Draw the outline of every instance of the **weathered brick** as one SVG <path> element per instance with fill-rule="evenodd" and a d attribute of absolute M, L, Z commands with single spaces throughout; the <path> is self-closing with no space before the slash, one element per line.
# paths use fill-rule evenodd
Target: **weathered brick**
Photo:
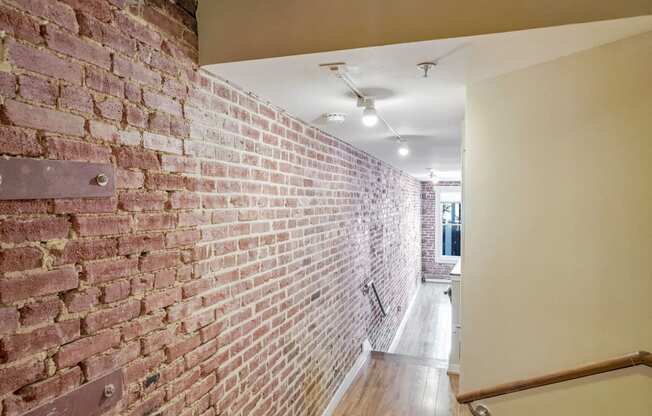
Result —
<path fill-rule="evenodd" d="M 20 39 L 25 40 L 33 44 L 38 44 L 42 42 L 42 39 L 40 35 L 40 26 L 37 20 L 27 15 L 20 13 L 1 4 L 0 9 L 0 29 L 13 36 Z"/>
<path fill-rule="evenodd" d="M 64 295 L 64 301 L 69 312 L 74 313 L 86 311 L 92 308 L 99 303 L 98 298 L 101 292 L 96 288 L 90 288 L 81 292 L 75 291 L 69 292 Z"/>
<path fill-rule="evenodd" d="M 153 86 L 159 86 L 161 83 L 161 76 L 155 72 L 148 69 L 140 63 L 128 60 L 119 56 L 114 56 L 114 67 L 113 69 L 114 73 L 120 76 L 127 77 L 145 84 Z"/>
<path fill-rule="evenodd" d="M 188 246 L 200 240 L 201 239 L 201 235 L 199 230 L 186 230 L 180 231 L 170 232 L 166 234 L 166 248 L 175 248 L 184 246 Z"/>
<path fill-rule="evenodd" d="M 75 367 L 60 372 L 55 376 L 50 378 L 24 387 L 17 392 L 19 396 L 10 396 L 5 402 L 5 407 L 7 416 L 17 416 L 48 402 L 71 391 L 80 385 L 82 376 L 80 367 Z"/>
<path fill-rule="evenodd" d="M 46 375 L 44 362 L 34 360 L 11 366 L 0 369 L 0 395 L 4 395 L 8 393 L 13 392 L 21 387 L 39 380 Z"/>
<path fill-rule="evenodd" d="M 91 67 L 87 67 L 86 70 L 85 82 L 88 87 L 97 91 L 120 98 L 124 98 L 124 81 L 111 73 L 98 68 Z"/>
<path fill-rule="evenodd" d="M 21 221 L 22 220 L 7 220 L 0 222 L 0 241 L 15 243 L 20 243 L 30 241 L 43 241 L 55 239 L 61 239 L 67 237 L 70 225 L 66 218 L 58 217 L 47 218 Z"/>
<path fill-rule="evenodd" d="M 19 75 L 19 95 L 29 101 L 33 101 L 39 104 L 45 104 L 51 106 L 55 105 L 58 95 L 58 86 L 55 84 L 44 79 L 29 75 Z"/>
<path fill-rule="evenodd" d="M 179 253 L 174 251 L 169 252 L 152 252 L 140 258 L 140 270 L 143 272 L 149 272 L 162 269 L 167 268 L 173 267 L 177 265 L 179 260 Z"/>
<path fill-rule="evenodd" d="M 20 310 L 21 320 L 22 326 L 30 326 L 40 324 L 44 322 L 51 321 L 58 316 L 61 311 L 62 303 L 58 298 L 53 298 L 26 304 Z"/>
<path fill-rule="evenodd" d="M 85 278 L 92 284 L 105 282 L 133 275 L 138 272 L 138 259 L 134 258 L 118 258 L 114 259 L 104 260 L 86 263 L 84 267 L 85 273 Z"/>
<path fill-rule="evenodd" d="M 116 211 L 117 203 L 116 198 L 112 197 L 108 198 L 82 198 L 60 199 L 54 199 L 54 213 L 108 213 Z"/>
<path fill-rule="evenodd" d="M 76 288 L 78 285 L 78 275 L 76 270 L 72 267 L 66 267 L 50 271 L 38 271 L 26 272 L 18 277 L 6 278 L 0 281 L 0 300 L 4 303 L 10 303 L 17 300 L 26 299 L 35 296 L 39 296 L 56 293 Z"/>
<path fill-rule="evenodd" d="M 81 85 L 82 75 L 82 69 L 81 65 L 63 60 L 52 53 L 46 50 L 32 48 L 16 42 L 10 42 L 8 54 L 9 60 L 19 67 L 59 79 L 64 80 L 76 85 Z"/>
<path fill-rule="evenodd" d="M 94 64 L 107 69 L 111 69 L 111 59 L 110 52 L 98 45 L 84 41 L 79 37 L 67 32 L 58 30 L 51 26 L 46 26 L 45 37 L 48 47 L 54 50 L 70 56 L 76 59 Z"/>
<path fill-rule="evenodd" d="M 163 209 L 168 199 L 167 193 L 163 192 L 128 192 L 120 194 L 120 208 L 126 211 L 159 211 Z"/>
<path fill-rule="evenodd" d="M 200 162 L 194 159 L 181 156 L 165 155 L 161 155 L 161 166 L 163 170 L 167 172 L 186 173 L 199 173 L 200 169 Z"/>
<path fill-rule="evenodd" d="M 53 159 L 74 160 L 102 163 L 106 163 L 110 162 L 111 152 L 107 147 L 73 140 L 64 139 L 57 137 L 48 137 L 46 140 L 46 147 L 48 152 L 48 156 Z"/>
<path fill-rule="evenodd" d="M 75 216 L 73 222 L 75 229 L 80 236 L 98 236 L 122 234 L 128 232 L 131 228 L 131 220 L 129 216 L 119 215 L 114 215 L 112 216 L 103 216 L 99 217 L 95 216 L 91 217 L 81 216 Z"/>
<path fill-rule="evenodd" d="M 135 360 L 139 357 L 140 349 L 140 344 L 137 342 L 133 342 L 118 350 L 114 350 L 107 354 L 92 357 L 86 360 L 82 364 L 87 378 L 93 379 L 125 366 L 127 364 Z"/>
<path fill-rule="evenodd" d="M 142 231 L 165 230 L 174 228 L 176 221 L 176 216 L 173 214 L 165 213 L 157 214 L 139 214 L 135 215 L 134 227 L 136 231 Z"/>
<path fill-rule="evenodd" d="M 67 5 L 60 3 L 53 3 L 47 0 L 20 0 L 20 5 L 30 12 L 33 15 L 41 17 L 54 23 L 74 33 L 78 33 L 78 27 L 76 17 L 73 9 Z"/>
<path fill-rule="evenodd" d="M 87 334 L 92 334 L 100 330 L 112 327 L 120 323 L 136 318 L 140 315 L 141 305 L 139 300 L 134 299 L 115 307 L 108 309 L 104 309 L 88 314 L 83 321 L 83 328 Z"/>
<path fill-rule="evenodd" d="M 120 333 L 116 330 L 112 331 L 106 331 L 90 337 L 85 337 L 63 346 L 55 356 L 54 359 L 59 368 L 70 367 L 82 361 L 87 358 L 116 346 L 120 343 Z"/>
<path fill-rule="evenodd" d="M 158 110 L 166 112 L 175 116 L 182 116 L 181 104 L 177 101 L 169 97 L 146 90 L 143 93 L 143 101 L 145 105 L 149 108 L 154 110 Z"/>
<path fill-rule="evenodd" d="M 16 308 L 10 307 L 0 307 L 0 335 L 14 332 L 18 328 L 19 320 L 19 314 Z"/>
<path fill-rule="evenodd" d="M 61 91 L 60 104 L 62 108 L 68 109 L 89 115 L 93 114 L 94 111 L 93 100 L 92 96 L 88 90 L 75 86 L 62 86 Z"/>
<path fill-rule="evenodd" d="M 159 170 L 159 161 L 155 153 L 151 151 L 122 147 L 115 152 L 118 165 L 124 168 L 138 168 L 150 170 Z"/>
<path fill-rule="evenodd" d="M 42 149 L 36 137 L 36 131 L 8 126 L 0 126 L 0 153 L 9 155 L 28 156 L 38 156 L 42 154 Z"/>
<path fill-rule="evenodd" d="M 12 100 L 6 100 L 4 107 L 4 115 L 5 119 L 18 126 L 31 128 L 39 130 L 43 130 L 75 136 L 84 136 L 84 120 L 79 116 L 50 109 L 35 106 Z"/>
<path fill-rule="evenodd" d="M 181 288 L 172 288 L 167 290 L 157 293 L 149 295 L 143 299 L 142 305 L 144 313 L 149 313 L 157 309 L 160 309 L 173 304 L 181 300 Z"/>
<path fill-rule="evenodd" d="M 161 234 L 141 234 L 137 235 L 120 237 L 119 242 L 119 251 L 120 255 L 133 254 L 144 252 L 160 250 L 164 248 L 164 236 Z"/>
<path fill-rule="evenodd" d="M 38 248 L 29 246 L 30 247 L 25 247 L 7 248 L 0 251 L 0 272 L 21 271 L 31 269 L 40 268 L 42 264 L 43 254 Z"/>
<path fill-rule="evenodd" d="M 95 105 L 96 111 L 99 115 L 107 119 L 117 121 L 121 121 L 123 117 L 124 107 L 122 101 L 116 98 L 112 97 L 106 97 L 102 99 L 95 98 Z"/>
<path fill-rule="evenodd" d="M 80 334 L 80 324 L 79 320 L 70 320 L 38 328 L 30 332 L 8 335 L 0 340 L 0 361 L 5 362 L 14 361 L 18 359 L 74 340 L 78 338 Z"/>
<path fill-rule="evenodd" d="M 64 248 L 58 248 L 54 251 L 58 258 L 57 264 L 61 264 L 76 263 L 85 260 L 93 260 L 103 258 L 112 257 L 116 255 L 117 251 L 117 243 L 115 239 L 104 239 L 98 240 L 84 239 L 80 240 L 66 241 Z"/>
<path fill-rule="evenodd" d="M 181 140 L 156 134 L 145 132 L 143 140 L 143 144 L 145 148 L 157 151 L 168 153 L 176 154 L 180 155 L 183 154 L 183 144 Z"/>

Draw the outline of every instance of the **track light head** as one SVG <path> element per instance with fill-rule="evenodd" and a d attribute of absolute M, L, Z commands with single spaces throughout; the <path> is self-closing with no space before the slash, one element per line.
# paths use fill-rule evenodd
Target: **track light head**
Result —
<path fill-rule="evenodd" d="M 401 142 L 399 146 L 398 151 L 399 155 L 404 157 L 408 155 L 409 153 L 409 149 L 406 143 L 402 142 Z"/>
<path fill-rule="evenodd" d="M 373 104 L 366 106 L 363 111 L 362 117 L 362 121 L 364 125 L 368 127 L 372 127 L 376 125 L 377 124 L 379 119 L 376 111 L 373 105 Z"/>

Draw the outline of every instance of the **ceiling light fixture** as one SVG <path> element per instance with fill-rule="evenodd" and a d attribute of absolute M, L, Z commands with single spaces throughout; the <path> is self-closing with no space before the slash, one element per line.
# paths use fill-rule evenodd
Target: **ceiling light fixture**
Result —
<path fill-rule="evenodd" d="M 375 108 L 374 101 L 369 99 L 364 101 L 366 101 L 362 115 L 362 122 L 365 126 L 369 127 L 373 127 L 378 123 L 379 117 Z"/>
<path fill-rule="evenodd" d="M 399 146 L 398 151 L 399 155 L 404 157 L 408 155 L 409 153 L 409 149 L 405 141 L 406 140 L 403 140 L 399 139 Z"/>
<path fill-rule="evenodd" d="M 430 62 L 422 62 L 417 64 L 417 68 L 418 68 L 424 72 L 423 77 L 426 78 L 428 77 L 429 70 L 433 68 L 437 65 L 437 63 L 432 61 L 428 61 Z"/>
<path fill-rule="evenodd" d="M 326 113 L 325 115 L 324 113 L 324 117 L 328 122 L 332 123 L 336 123 L 339 124 L 344 122 L 346 119 L 346 114 L 342 113 Z"/>

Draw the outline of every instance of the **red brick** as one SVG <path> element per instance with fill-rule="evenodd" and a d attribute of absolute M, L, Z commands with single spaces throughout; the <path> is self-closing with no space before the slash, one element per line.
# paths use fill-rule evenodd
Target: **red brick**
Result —
<path fill-rule="evenodd" d="M 60 58 L 48 51 L 35 49 L 16 42 L 9 42 L 9 46 L 8 57 L 15 65 L 22 68 L 58 79 L 64 80 L 76 85 L 81 85 L 82 75 L 82 67 L 78 64 L 66 61 Z"/>
<path fill-rule="evenodd" d="M 75 86 L 62 86 L 61 91 L 60 105 L 63 108 L 72 110 L 90 115 L 94 113 L 93 97 L 88 90 Z"/>
<path fill-rule="evenodd" d="M 43 253 L 37 247 L 17 247 L 15 248 L 8 248 L 0 250 L 0 272 L 17 271 L 40 268 L 42 264 Z"/>
<path fill-rule="evenodd" d="M 162 13 L 157 8 L 149 7 L 142 10 L 142 18 L 160 30 L 176 38 L 178 38 L 182 36 L 184 30 L 184 26 Z"/>
<path fill-rule="evenodd" d="M 79 320 L 71 320 L 47 326 L 36 329 L 30 332 L 10 335 L 6 336 L 0 340 L 0 361 L 5 362 L 15 361 L 20 358 L 70 342 L 79 337 L 80 333 L 80 324 Z"/>
<path fill-rule="evenodd" d="M 46 376 L 44 362 L 40 360 L 31 360 L 29 361 L 0 369 L 0 395 L 4 395 L 13 392 L 26 385 L 39 380 Z"/>
<path fill-rule="evenodd" d="M 20 389 L 17 393 L 20 396 L 10 396 L 5 402 L 6 416 L 18 416 L 45 403 L 63 395 L 73 390 L 81 384 L 81 370 L 78 366 L 71 369 L 62 371 L 57 374 L 57 375 L 46 380 L 31 384 Z"/>
<path fill-rule="evenodd" d="M 102 239 L 100 240 L 79 240 L 67 241 L 63 248 L 55 252 L 58 258 L 57 264 L 77 263 L 84 260 L 94 260 L 102 258 L 112 257 L 117 254 L 117 243 L 115 239 Z"/>
<path fill-rule="evenodd" d="M 115 258 L 117 259 L 103 260 L 86 263 L 84 267 L 85 271 L 85 277 L 91 284 L 102 283 L 137 274 L 138 270 L 138 259 L 134 258 Z"/>
<path fill-rule="evenodd" d="M 141 305 L 139 300 L 134 299 L 110 309 L 105 309 L 90 313 L 86 317 L 83 321 L 83 327 L 87 334 L 92 334 L 100 330 L 105 329 L 126 321 L 137 318 L 140 314 Z"/>
<path fill-rule="evenodd" d="M 144 174 L 141 172 L 134 171 L 122 169 L 116 169 L 116 187 L 119 189 L 135 189 L 142 188 L 144 184 Z"/>
<path fill-rule="evenodd" d="M 33 101 L 39 104 L 45 104 L 51 106 L 55 105 L 58 95 L 58 86 L 46 80 L 29 75 L 19 75 L 19 94 L 28 101 Z"/>
<path fill-rule="evenodd" d="M 145 184 L 148 189 L 161 190 L 182 190 L 186 189 L 186 185 L 185 178 L 181 176 L 176 175 L 152 172 L 147 172 Z"/>
<path fill-rule="evenodd" d="M 93 16 L 97 19 L 103 22 L 110 22 L 112 18 L 112 14 L 111 9 L 109 5 L 106 1 L 102 0 L 59 0 L 67 4 L 74 9 L 82 12 L 87 13 Z"/>
<path fill-rule="evenodd" d="M 116 156 L 118 165 L 124 168 L 137 168 L 151 170 L 159 170 L 159 161 L 155 152 L 145 150 L 122 147 L 116 150 Z"/>
<path fill-rule="evenodd" d="M 148 130 L 160 134 L 167 136 L 170 135 L 170 115 L 165 113 L 155 112 L 149 114 L 148 125 Z"/>
<path fill-rule="evenodd" d="M 31 326 L 54 320 L 60 314 L 62 307 L 62 303 L 58 298 L 54 298 L 31 303 L 27 304 L 20 309 L 21 320 L 22 326 Z"/>
<path fill-rule="evenodd" d="M 80 26 L 80 33 L 92 39 L 126 55 L 130 56 L 136 52 L 136 42 L 123 34 L 113 26 L 100 22 L 86 14 L 80 13 L 78 15 L 78 19 Z"/>
<path fill-rule="evenodd" d="M 99 216 L 89 217 L 75 216 L 73 222 L 75 229 L 80 236 L 98 236 L 122 234 L 127 233 L 131 227 L 131 220 L 129 216 L 117 215 L 111 216 Z"/>
<path fill-rule="evenodd" d="M 66 218 L 56 217 L 47 218 L 23 221 L 17 220 L 5 220 L 0 223 L 0 241 L 15 243 L 20 243 L 28 241 L 45 241 L 55 239 L 61 239 L 67 237 L 70 225 Z"/>
<path fill-rule="evenodd" d="M 190 192 L 172 192 L 169 199 L 169 208 L 174 209 L 189 209 L 200 208 L 201 204 L 200 197 L 198 194 Z"/>
<path fill-rule="evenodd" d="M 195 385 L 190 389 L 186 398 L 186 403 L 189 404 L 195 403 L 197 401 L 204 395 L 208 393 L 217 383 L 216 374 L 211 374 Z"/>
<path fill-rule="evenodd" d="M 78 285 L 78 275 L 76 270 L 72 267 L 66 267 L 50 271 L 40 271 L 26 272 L 18 277 L 6 278 L 0 281 L 0 300 L 4 303 L 8 303 L 32 297 L 56 293 L 76 288 Z"/>
<path fill-rule="evenodd" d="M 129 34 L 140 41 L 157 48 L 161 46 L 161 37 L 157 32 L 152 30 L 147 26 L 134 19 L 129 15 L 125 13 L 115 13 L 115 20 L 118 27 L 122 32 Z"/>
<path fill-rule="evenodd" d="M 24 156 L 40 156 L 43 152 L 36 136 L 35 131 L 9 126 L 0 126 L 0 153 L 4 154 Z"/>
<path fill-rule="evenodd" d="M 40 24 L 33 18 L 24 14 L 19 13 L 2 5 L 0 8 L 0 29 L 17 38 L 22 39 L 34 44 L 38 44 L 42 42 L 42 39 L 40 35 Z"/>
<path fill-rule="evenodd" d="M 113 74 L 98 68 L 90 67 L 86 67 L 86 86 L 97 91 L 120 98 L 124 98 L 124 81 L 123 81 Z"/>
<path fill-rule="evenodd" d="M 98 145 L 55 137 L 47 137 L 46 144 L 49 158 L 53 159 L 86 161 L 90 162 L 105 163 L 109 163 L 111 154 L 110 150 L 104 146 Z"/>
<path fill-rule="evenodd" d="M 144 111 L 137 106 L 127 103 L 124 108 L 126 116 L 126 120 L 130 125 L 141 128 L 146 128 L 148 123 L 148 117 L 145 111 Z"/>
<path fill-rule="evenodd" d="M 160 87 L 161 81 L 161 76 L 155 72 L 148 69 L 140 63 L 128 60 L 116 55 L 114 58 L 114 67 L 113 69 L 114 73 L 120 76 L 127 77 L 148 85 Z"/>
<path fill-rule="evenodd" d="M 102 303 L 110 303 L 122 300 L 128 298 L 131 292 L 131 282 L 127 280 L 123 280 L 110 284 L 103 288 Z"/>
<path fill-rule="evenodd" d="M 83 338 L 63 346 L 55 356 L 54 358 L 58 368 L 63 368 L 72 366 L 82 361 L 87 358 L 116 346 L 120 344 L 120 333 L 117 331 L 108 331 L 89 337 Z"/>
<path fill-rule="evenodd" d="M 103 117 L 110 120 L 121 121 L 123 117 L 123 112 L 124 110 L 122 102 L 118 99 L 113 97 L 106 97 L 100 100 L 96 96 L 95 105 L 98 114 Z"/>
<path fill-rule="evenodd" d="M 181 288 L 172 288 L 167 290 L 146 296 L 143 300 L 142 305 L 144 313 L 149 313 L 155 310 L 164 308 L 171 305 L 175 304 L 181 300 Z"/>
<path fill-rule="evenodd" d="M 144 252 L 160 250 L 164 248 L 164 236 L 161 234 L 142 234 L 138 235 L 120 237 L 119 242 L 119 255 L 134 254 Z"/>
<path fill-rule="evenodd" d="M 140 270 L 143 272 L 149 272 L 172 267 L 178 265 L 179 259 L 179 252 L 152 252 L 140 258 Z"/>
<path fill-rule="evenodd" d="M 183 144 L 181 140 L 174 138 L 151 133 L 145 132 L 143 138 L 143 144 L 145 148 L 153 150 L 162 152 L 175 154 L 179 155 L 183 154 Z"/>
<path fill-rule="evenodd" d="M 179 156 L 165 155 L 161 155 L 161 165 L 163 170 L 167 172 L 188 173 L 199 173 L 199 162 L 195 159 Z"/>
<path fill-rule="evenodd" d="M 141 319 L 129 321 L 122 329 L 122 334 L 125 340 L 128 341 L 135 338 L 144 336 L 153 331 L 164 327 L 163 316 L 154 316 L 141 317 Z"/>
<path fill-rule="evenodd" d="M 99 45 L 85 41 L 77 36 L 71 34 L 64 31 L 60 31 L 50 26 L 45 26 L 45 37 L 48 47 L 54 50 L 70 56 L 74 58 L 94 64 L 107 69 L 111 69 L 111 57 L 109 51 Z"/>
<path fill-rule="evenodd" d="M 177 101 L 169 97 L 146 90 L 143 93 L 143 100 L 145 105 L 151 109 L 159 111 L 163 111 L 176 116 L 182 116 L 181 104 Z"/>
<path fill-rule="evenodd" d="M 120 194 L 120 206 L 122 210 L 129 211 L 162 211 L 168 198 L 167 193 L 163 192 L 128 192 Z"/>
<path fill-rule="evenodd" d="M 174 248 L 186 246 L 189 246 L 201 239 L 200 230 L 184 230 L 182 231 L 178 231 L 170 232 L 166 234 L 166 248 Z"/>
<path fill-rule="evenodd" d="M 135 215 L 134 228 L 137 231 L 165 230 L 174 228 L 176 223 L 176 217 L 174 214 L 164 213 L 158 213 L 156 214 L 139 214 Z"/>
<path fill-rule="evenodd" d="M 117 207 L 117 203 L 116 198 L 112 197 L 108 198 L 103 198 L 61 199 L 54 199 L 54 213 L 107 213 L 114 212 Z"/>
<path fill-rule="evenodd" d="M 43 130 L 75 136 L 84 136 L 84 120 L 79 116 L 50 109 L 38 107 L 12 100 L 6 100 L 4 107 L 4 118 L 17 126 L 33 128 L 39 130 Z"/>
<path fill-rule="evenodd" d="M 4 72 L 0 72 L 0 96 L 7 98 L 14 98 L 16 95 L 17 84 L 16 81 L 16 76 L 13 74 Z"/>
<path fill-rule="evenodd" d="M 20 5 L 29 11 L 34 15 L 42 17 L 74 33 L 78 33 L 78 27 L 75 14 L 72 8 L 67 5 L 60 3 L 53 4 L 51 1 L 45 0 L 20 0 Z"/>
<path fill-rule="evenodd" d="M 135 360 L 139 357 L 140 350 L 140 346 L 139 342 L 132 342 L 121 349 L 116 351 L 112 351 L 108 354 L 92 357 L 86 360 L 82 363 L 86 377 L 92 380 L 117 369 L 122 367 Z"/>
<path fill-rule="evenodd" d="M 196 335 L 167 347 L 166 350 L 167 360 L 169 363 L 173 361 L 196 348 L 201 344 L 201 340 L 199 334 Z"/>
<path fill-rule="evenodd" d="M 199 380 L 201 376 L 199 368 L 195 368 L 183 374 L 181 377 L 176 378 L 176 380 L 167 387 L 167 394 L 168 400 L 171 400 L 172 398 L 180 396 L 191 388 L 193 384 Z"/>
<path fill-rule="evenodd" d="M 19 315 L 18 311 L 14 308 L 10 307 L 0 307 L 0 335 L 8 333 L 13 333 L 18 327 L 19 319 Z"/>
<path fill-rule="evenodd" d="M 92 308 L 98 304 L 98 299 L 100 292 L 98 288 L 90 288 L 82 292 L 75 291 L 66 293 L 64 296 L 64 301 L 69 312 L 74 313 L 86 311 Z"/>

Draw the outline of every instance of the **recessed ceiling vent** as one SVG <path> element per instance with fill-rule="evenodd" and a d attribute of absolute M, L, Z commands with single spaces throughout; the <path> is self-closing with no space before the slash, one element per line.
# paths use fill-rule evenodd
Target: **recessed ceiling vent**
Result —
<path fill-rule="evenodd" d="M 342 113 L 332 112 L 334 113 L 328 113 L 324 114 L 324 117 L 328 123 L 340 124 L 344 122 L 346 119 L 346 114 Z"/>

